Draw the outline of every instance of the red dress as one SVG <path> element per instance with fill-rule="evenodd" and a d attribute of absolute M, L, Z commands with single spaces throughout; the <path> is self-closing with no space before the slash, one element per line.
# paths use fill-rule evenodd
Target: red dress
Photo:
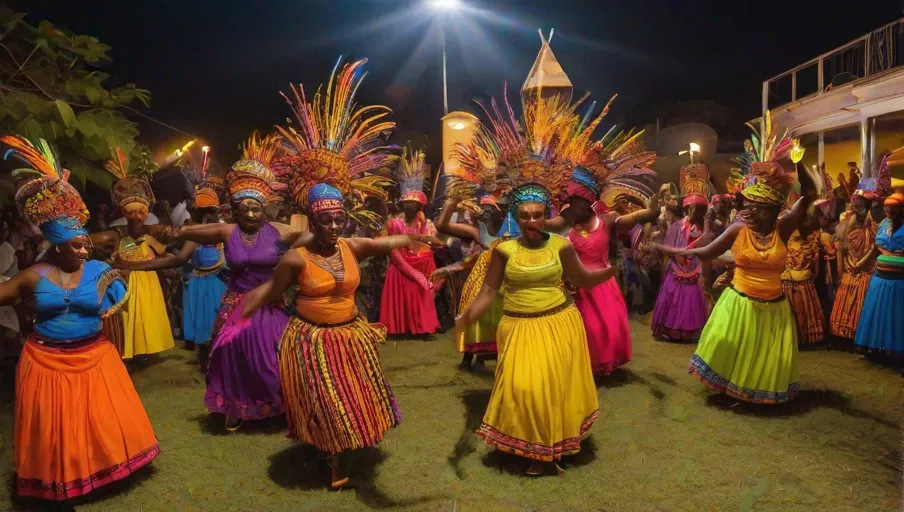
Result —
<path fill-rule="evenodd" d="M 433 254 L 429 247 L 425 245 L 414 251 L 407 248 L 393 250 L 391 254 L 381 298 L 380 311 L 380 321 L 391 335 L 415 335 L 432 334 L 440 327 L 435 307 L 434 292 L 429 277 L 436 268 Z M 388 231 L 390 235 L 405 234 L 422 234 L 435 235 L 435 229 L 429 220 L 418 220 L 407 226 L 403 219 L 394 219 L 389 222 Z"/>

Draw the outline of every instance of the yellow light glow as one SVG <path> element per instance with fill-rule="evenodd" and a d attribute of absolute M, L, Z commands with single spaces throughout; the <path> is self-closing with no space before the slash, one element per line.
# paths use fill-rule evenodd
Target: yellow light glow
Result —
<path fill-rule="evenodd" d="M 202 152 L 206 153 L 210 151 L 210 147 L 205 145 L 205 146 L 202 147 Z"/>
<path fill-rule="evenodd" d="M 690 151 L 695 153 L 699 153 L 701 149 L 699 144 L 694 142 L 691 142 L 690 145 Z"/>
<path fill-rule="evenodd" d="M 799 139 L 794 139 L 793 144 L 790 155 L 792 162 L 796 164 L 796 163 L 800 162 L 803 157 L 805 152 L 805 148 L 800 145 Z"/>
<path fill-rule="evenodd" d="M 467 126 L 466 122 L 460 121 L 451 121 L 448 126 L 454 130 L 464 130 Z"/>
<path fill-rule="evenodd" d="M 184 145 L 181 149 L 181 153 L 182 151 L 183 153 L 189 149 L 195 142 L 195 140 L 190 140 L 189 142 Z"/>
<path fill-rule="evenodd" d="M 184 151 L 181 149 L 176 149 L 175 151 L 175 155 L 178 157 L 180 157 L 183 155 Z"/>

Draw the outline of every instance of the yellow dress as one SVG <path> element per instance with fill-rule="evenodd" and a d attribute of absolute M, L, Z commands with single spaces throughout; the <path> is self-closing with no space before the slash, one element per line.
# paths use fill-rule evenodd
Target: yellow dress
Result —
<path fill-rule="evenodd" d="M 502 451 L 537 460 L 551 461 L 579 451 L 581 441 L 598 415 L 598 400 L 592 374 L 584 324 L 576 307 L 567 299 L 562 283 L 562 268 L 559 252 L 568 242 L 562 236 L 550 235 L 548 241 L 540 248 L 527 248 L 514 239 L 499 244 L 495 250 L 507 257 L 504 280 L 505 292 L 503 301 L 504 315 L 497 329 L 499 356 L 493 389 L 488 408 L 477 434 L 491 446 Z"/>
<path fill-rule="evenodd" d="M 153 271 L 130 271 L 128 280 L 129 298 L 123 311 L 124 345 L 122 355 L 123 359 L 130 359 L 138 355 L 152 354 L 168 350 L 175 345 L 161 287 L 157 273 Z M 165 252 L 165 246 L 148 234 L 137 240 L 127 236 L 120 241 L 119 253 L 123 260 L 136 262 L 147 261 Z"/>

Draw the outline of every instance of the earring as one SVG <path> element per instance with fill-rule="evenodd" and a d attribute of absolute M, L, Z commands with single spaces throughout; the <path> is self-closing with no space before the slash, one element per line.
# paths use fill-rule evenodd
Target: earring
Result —
<path fill-rule="evenodd" d="M 60 253 L 61 252 L 59 246 L 55 247 L 55 249 L 56 253 Z"/>

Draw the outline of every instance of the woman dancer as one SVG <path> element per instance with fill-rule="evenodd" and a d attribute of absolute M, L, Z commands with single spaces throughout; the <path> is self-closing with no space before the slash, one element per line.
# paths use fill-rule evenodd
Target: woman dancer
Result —
<path fill-rule="evenodd" d="M 272 194 L 271 184 L 276 180 L 267 166 L 279 143 L 277 136 L 262 139 L 255 133 L 246 145 L 242 159 L 234 164 L 227 180 L 237 224 L 217 223 L 182 227 L 179 239 L 201 245 L 223 244 L 226 263 L 233 275 L 220 305 L 209 355 L 205 404 L 209 412 L 225 414 L 227 429 L 236 430 L 244 420 L 258 420 L 281 415 L 284 411 L 280 388 L 277 348 L 279 339 L 288 321 L 280 303 L 269 304 L 256 310 L 251 319 L 251 326 L 236 333 L 236 329 L 227 329 L 236 307 L 248 292 L 270 279 L 281 256 L 301 235 L 285 225 L 266 222 L 263 208 Z"/>
<path fill-rule="evenodd" d="M 129 299 L 123 314 L 124 342 L 123 358 L 127 360 L 161 352 L 172 348 L 175 344 L 160 279 L 155 271 L 128 271 Z M 121 238 L 117 255 L 117 267 L 124 270 L 129 263 L 146 262 L 166 256 L 166 228 L 155 226 L 154 235 L 146 225 L 150 205 L 154 204 L 154 196 L 149 183 L 144 178 L 124 177 L 115 183 L 112 192 L 113 203 L 119 206 L 127 220 L 126 236 Z"/>
<path fill-rule="evenodd" d="M 364 170 L 376 168 L 383 156 L 378 152 L 364 150 L 377 142 L 381 133 L 394 127 L 393 123 L 375 123 L 384 107 L 366 107 L 354 112 L 328 110 L 318 94 L 311 106 L 299 101 L 295 110 L 297 115 L 310 113 L 313 126 L 303 122 L 296 141 L 298 171 L 293 181 L 294 196 L 307 215 L 312 234 L 283 256 L 271 280 L 247 295 L 242 314 L 247 317 L 264 305 L 279 299 L 290 286 L 298 285 L 294 315 L 283 332 L 279 347 L 279 362 L 290 438 L 312 445 L 329 456 L 333 489 L 348 484 L 348 477 L 341 474 L 339 455 L 377 445 L 388 430 L 402 422 L 401 411 L 383 374 L 379 359 L 379 346 L 385 339 L 385 328 L 368 323 L 355 304 L 355 291 L 360 281 L 359 261 L 410 245 L 413 240 L 425 240 L 425 235 L 395 236 L 373 239 L 339 237 L 350 219 L 361 225 L 373 219 L 364 209 L 345 207 L 345 198 L 385 193 L 367 184 L 369 177 L 362 175 Z M 340 74 L 331 76 L 330 89 L 336 83 L 350 84 L 335 101 L 341 105 L 354 105 L 353 96 L 362 76 L 360 69 L 366 61 L 359 61 L 343 67 Z M 347 123 L 332 123 L 334 114 L 347 119 Z M 355 136 L 350 130 L 357 126 L 369 127 Z M 335 186 L 315 180 L 329 178 Z M 363 118 L 362 113 L 374 110 L 369 118 Z"/>
<path fill-rule="evenodd" d="M 429 337 L 440 327 L 435 307 L 434 294 L 438 290 L 428 278 L 437 269 L 430 246 L 426 243 L 411 249 L 397 249 L 390 254 L 390 264 L 387 271 L 381 300 L 380 323 L 385 325 L 390 335 L 412 335 Z M 399 201 L 404 217 L 390 220 L 388 224 L 388 235 L 412 234 L 423 235 L 428 243 L 443 245 L 435 238 L 436 230 L 431 221 L 426 219 L 422 210 L 428 199 L 423 191 L 424 153 L 416 150 L 409 159 L 407 153 L 400 159 L 396 174 L 402 194 Z"/>
<path fill-rule="evenodd" d="M 856 333 L 855 343 L 858 348 L 870 352 L 882 352 L 897 357 L 904 355 L 904 288 L 904 212 L 904 194 L 899 192 L 891 195 L 884 201 L 885 218 L 880 225 L 877 232 L 874 246 L 868 254 L 857 263 L 855 270 L 863 268 L 870 264 L 872 259 L 878 257 L 875 274 L 871 277 Z"/>
<path fill-rule="evenodd" d="M 794 204 L 789 213 L 778 219 L 789 186 L 795 181 L 795 173 L 785 171 L 779 162 L 791 149 L 791 139 L 779 139 L 770 131 L 771 119 L 767 111 L 766 132 L 757 138 L 763 143 L 749 150 L 744 156 L 749 165 L 749 172 L 742 191 L 743 205 L 739 214 L 745 222 L 732 223 L 719 238 L 707 246 L 683 251 L 680 255 L 714 259 L 731 247 L 736 266 L 732 284 L 721 296 L 701 335 L 698 347 L 689 365 L 689 371 L 710 388 L 740 400 L 756 403 L 777 404 L 793 399 L 798 394 L 799 382 L 797 332 L 791 308 L 782 291 L 781 274 L 785 270 L 787 241 L 805 219 L 808 207 L 819 194 L 822 181 L 819 173 L 808 169 L 801 175 L 802 197 Z"/>
<path fill-rule="evenodd" d="M 787 243 L 787 260 L 786 267 L 781 276 L 784 293 L 788 300 L 796 321 L 799 345 L 821 343 L 824 339 L 825 317 L 816 290 L 815 279 L 821 259 L 820 254 L 824 245 L 832 243 L 820 229 L 820 213 L 818 209 L 814 214 L 809 216 L 791 236 Z"/>
<path fill-rule="evenodd" d="M 155 271 L 180 268 L 191 260 L 192 272 L 186 283 L 183 298 L 183 319 L 185 346 L 186 350 L 194 350 L 195 346 L 199 346 L 199 358 L 202 373 L 207 373 L 209 345 L 214 333 L 214 326 L 217 320 L 222 298 L 228 287 L 219 274 L 225 263 L 223 243 L 203 244 L 187 241 L 183 246 L 178 255 L 167 252 L 166 256 L 145 262 L 119 262 L 118 267 L 132 271 Z M 219 203 L 216 192 L 208 187 L 202 187 L 196 192 L 195 207 L 201 225 L 218 222 L 217 213 Z"/>
<path fill-rule="evenodd" d="M 837 258 L 841 278 L 837 290 L 830 321 L 831 334 L 840 338 L 854 339 L 873 268 L 873 264 L 857 265 L 873 249 L 877 228 L 870 212 L 873 202 L 877 199 L 874 182 L 865 178 L 853 195 L 851 201 L 853 214 L 842 220 L 841 247 Z"/>
<path fill-rule="evenodd" d="M 567 298 L 561 282 L 565 278 L 576 286 L 591 288 L 612 277 L 616 271 L 614 267 L 588 272 L 580 262 L 574 249 L 566 239 L 543 231 L 553 195 L 536 180 L 545 179 L 555 188 L 562 180 L 551 171 L 554 156 L 552 143 L 571 123 L 569 108 L 557 97 L 542 99 L 537 97 L 525 105 L 524 136 L 518 131 L 519 124 L 510 116 L 506 121 L 494 103 L 494 116 L 487 113 L 493 127 L 493 137 L 505 159 L 505 167 L 519 186 L 511 193 L 512 205 L 522 234 L 519 238 L 500 243 L 493 251 L 485 280 L 478 297 L 455 323 L 459 332 L 476 322 L 491 308 L 503 283 L 506 289 L 503 299 L 504 315 L 497 328 L 497 340 L 500 350 L 489 406 L 477 434 L 496 449 L 530 459 L 529 475 L 541 475 L 548 463 L 579 451 L 581 441 L 598 415 L 598 402 L 588 355 L 586 335 L 579 312 Z"/>
<path fill-rule="evenodd" d="M 116 349 L 102 334 L 102 318 L 117 310 L 127 296 L 125 282 L 105 263 L 87 260 L 91 242 L 84 227 L 88 211 L 77 191 L 65 181 L 68 172 L 61 169 L 55 154 L 48 143 L 38 138 L 35 144 L 15 136 L 4 136 L 0 141 L 10 149 L 4 157 L 17 156 L 34 169 L 29 180 L 15 193 L 21 214 L 40 231 L 52 247 L 45 262 L 36 264 L 0 285 L 0 305 L 11 305 L 24 298 L 34 297 L 37 309 L 36 329 L 27 339 L 17 365 L 14 440 L 15 483 L 17 495 L 60 502 L 81 496 L 107 484 L 125 478 L 151 462 L 161 452 L 153 429 Z"/>
<path fill-rule="evenodd" d="M 676 257 L 682 250 L 706 245 L 710 238 L 706 219 L 707 201 L 703 195 L 695 194 L 685 197 L 682 203 L 688 214 L 670 227 L 662 244 L 653 244 L 653 247 L 671 256 L 666 266 L 666 274 L 655 305 L 651 326 L 654 336 L 677 341 L 685 340 L 696 341 L 707 321 L 709 310 L 702 288 L 702 263 L 698 257 Z"/>

